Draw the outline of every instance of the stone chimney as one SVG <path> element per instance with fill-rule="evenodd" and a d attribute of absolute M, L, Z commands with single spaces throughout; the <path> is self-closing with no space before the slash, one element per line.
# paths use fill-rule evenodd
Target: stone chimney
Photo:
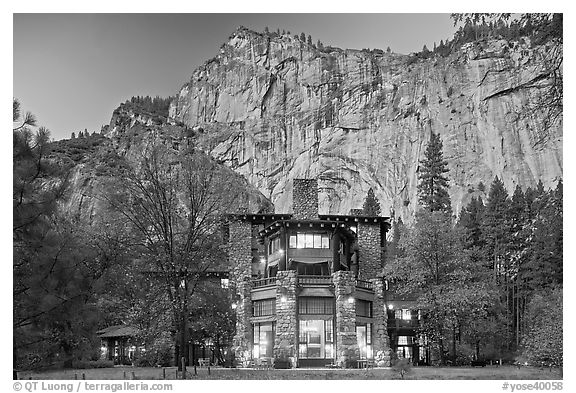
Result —
<path fill-rule="evenodd" d="M 318 219 L 318 183 L 316 179 L 293 179 L 293 219 L 303 220 Z"/>

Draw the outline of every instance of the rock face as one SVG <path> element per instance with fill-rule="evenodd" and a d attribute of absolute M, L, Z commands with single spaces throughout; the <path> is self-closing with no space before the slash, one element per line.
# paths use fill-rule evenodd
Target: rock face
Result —
<path fill-rule="evenodd" d="M 107 129 L 105 141 L 95 151 L 88 154 L 71 169 L 67 196 L 63 201 L 63 208 L 69 212 L 83 218 L 89 223 L 94 224 L 103 212 L 109 211 L 110 208 L 101 196 L 111 193 L 110 175 L 114 173 L 113 169 L 123 165 L 138 167 L 143 159 L 143 153 L 153 146 L 166 145 L 175 155 L 184 154 L 195 147 L 191 130 L 181 125 L 160 124 L 149 117 L 126 110 L 121 105 L 114 113 Z M 226 178 L 238 187 L 234 209 L 227 213 L 242 213 L 251 212 L 256 213 L 271 212 L 274 208 L 270 201 L 240 175 L 224 165 L 219 164 L 214 168 L 222 178 Z"/>
<path fill-rule="evenodd" d="M 240 174 L 275 203 L 276 212 L 290 212 L 292 179 L 317 177 L 320 190 L 320 213 L 347 214 L 351 208 L 360 208 L 369 188 L 373 187 L 385 216 L 389 213 L 409 220 L 417 207 L 417 182 L 418 166 L 431 132 L 440 133 L 450 170 L 450 194 L 455 213 L 474 196 L 485 196 L 494 176 L 499 176 L 511 192 L 517 183 L 524 187 L 535 185 L 540 179 L 548 188 L 562 177 L 562 121 L 544 131 L 540 114 L 526 111 L 538 89 L 530 88 L 539 79 L 545 47 L 531 48 L 529 44 L 494 41 L 467 45 L 446 58 L 437 57 L 415 61 L 409 56 L 377 51 L 339 50 L 323 51 L 287 35 L 259 34 L 240 27 L 221 48 L 220 54 L 194 71 L 191 80 L 183 86 L 170 108 L 170 119 L 173 124 L 185 124 L 198 133 L 204 150 Z"/>

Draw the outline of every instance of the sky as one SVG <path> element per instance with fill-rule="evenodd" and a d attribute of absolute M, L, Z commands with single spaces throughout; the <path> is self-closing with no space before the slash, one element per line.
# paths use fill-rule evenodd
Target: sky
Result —
<path fill-rule="evenodd" d="M 314 43 L 319 39 L 325 45 L 351 49 L 376 48 L 385 49 L 389 46 L 394 52 L 406 54 L 422 50 L 423 44 L 432 49 L 434 43 L 452 37 L 454 30 L 449 14 L 341 14 L 87 14 L 48 14 L 14 13 L 13 18 L 13 96 L 21 102 L 23 110 L 35 113 L 39 124 L 48 127 L 54 140 L 69 138 L 72 132 L 83 130 L 99 131 L 102 125 L 109 123 L 112 112 L 119 104 L 136 95 L 165 96 L 175 95 L 183 84 L 187 82 L 196 67 L 218 54 L 220 47 L 237 27 L 244 26 L 256 31 L 283 29 L 294 34 L 311 34 Z"/>

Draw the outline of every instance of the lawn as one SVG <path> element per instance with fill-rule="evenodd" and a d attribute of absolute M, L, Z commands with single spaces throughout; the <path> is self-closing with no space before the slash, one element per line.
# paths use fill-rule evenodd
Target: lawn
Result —
<path fill-rule="evenodd" d="M 376 380 L 400 379 L 399 373 L 389 368 L 379 368 L 366 370 L 350 369 L 313 369 L 269 370 L 241 369 L 211 368 L 209 376 L 207 368 L 197 368 L 197 375 L 194 375 L 194 369 L 189 367 L 187 379 L 243 380 L 263 380 L 267 379 L 290 380 L 338 380 L 342 379 L 363 380 L 371 379 Z M 517 368 L 512 366 L 489 366 L 482 368 L 460 367 L 413 367 L 404 379 L 427 380 L 555 380 L 562 379 L 559 369 L 528 367 Z M 69 370 L 53 370 L 41 372 L 23 371 L 19 373 L 19 379 L 67 380 L 82 379 L 84 374 L 85 379 L 92 380 L 113 380 L 132 379 L 145 380 L 157 380 L 163 378 L 163 368 L 115 367 L 114 368 Z M 176 367 L 166 367 L 165 371 L 166 379 L 176 379 Z"/>

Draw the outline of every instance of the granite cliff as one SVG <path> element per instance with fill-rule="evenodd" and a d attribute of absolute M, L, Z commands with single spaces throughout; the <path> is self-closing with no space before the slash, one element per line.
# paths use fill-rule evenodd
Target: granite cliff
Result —
<path fill-rule="evenodd" d="M 511 193 L 516 185 L 533 186 L 540 180 L 549 188 L 562 176 L 562 120 L 546 127 L 539 112 L 528 109 L 543 82 L 542 69 L 548 47 L 531 45 L 527 39 L 516 42 L 493 40 L 468 44 L 446 57 L 416 59 L 412 56 L 364 50 L 319 49 L 288 35 L 262 34 L 241 28 L 233 34 L 217 56 L 195 70 L 170 106 L 169 121 L 173 124 L 181 124 L 193 130 L 202 149 L 241 175 L 275 203 L 277 213 L 290 211 L 292 178 L 315 177 L 319 179 L 321 212 L 347 214 L 351 208 L 360 208 L 369 187 L 374 188 L 384 213 L 410 219 L 417 208 L 417 167 L 432 132 L 439 133 L 444 145 L 444 155 L 449 164 L 450 194 L 456 212 L 474 196 L 485 196 L 494 176 L 500 176 Z"/>

